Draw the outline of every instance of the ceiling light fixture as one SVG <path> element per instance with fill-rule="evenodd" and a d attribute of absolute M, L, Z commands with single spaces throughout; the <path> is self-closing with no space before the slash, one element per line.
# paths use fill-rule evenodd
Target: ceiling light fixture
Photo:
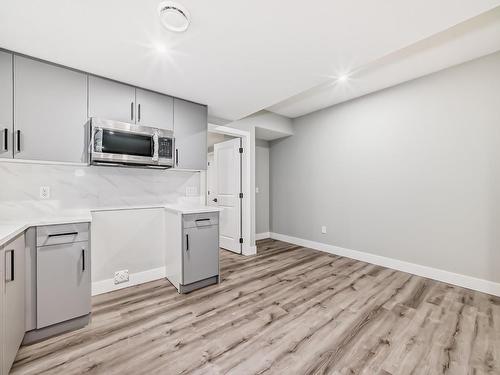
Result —
<path fill-rule="evenodd" d="M 167 48 L 164 44 L 157 42 L 159 43 L 154 43 L 153 46 L 154 50 L 159 54 L 165 54 L 167 52 Z"/>
<path fill-rule="evenodd" d="M 349 75 L 347 74 L 342 74 L 337 77 L 337 82 L 345 82 L 349 80 Z"/>
<path fill-rule="evenodd" d="M 190 24 L 190 16 L 186 8 L 179 4 L 172 1 L 162 1 L 158 7 L 158 12 L 162 25 L 167 29 L 174 32 L 182 32 L 186 31 Z"/>

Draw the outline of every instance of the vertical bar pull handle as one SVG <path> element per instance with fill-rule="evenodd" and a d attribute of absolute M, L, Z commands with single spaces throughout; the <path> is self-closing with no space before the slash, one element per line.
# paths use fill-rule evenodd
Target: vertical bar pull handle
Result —
<path fill-rule="evenodd" d="M 86 271 L 85 270 L 85 250 L 86 249 L 82 248 L 82 272 Z"/>
<path fill-rule="evenodd" d="M 134 102 L 131 102 L 131 120 L 134 120 Z"/>
<path fill-rule="evenodd" d="M 175 150 L 176 156 L 176 166 L 180 165 L 179 164 L 178 149 Z"/>
<path fill-rule="evenodd" d="M 187 233 L 186 236 L 186 251 L 189 251 L 189 237 Z"/>
<path fill-rule="evenodd" d="M 8 151 L 8 129 L 6 128 L 4 128 L 3 135 L 4 146 L 3 149 L 4 151 Z"/>
<path fill-rule="evenodd" d="M 21 130 L 17 130 L 16 132 L 17 138 L 17 151 L 18 153 L 21 152 Z"/>
<path fill-rule="evenodd" d="M 141 104 L 138 104 L 138 122 L 140 122 L 141 118 Z"/>
<path fill-rule="evenodd" d="M 11 250 L 5 251 L 5 257 L 7 258 L 7 255 L 10 254 L 10 261 L 5 260 L 5 281 L 7 282 L 14 281 L 15 277 L 15 261 L 14 256 L 15 258 L 15 253 L 13 249 Z"/>

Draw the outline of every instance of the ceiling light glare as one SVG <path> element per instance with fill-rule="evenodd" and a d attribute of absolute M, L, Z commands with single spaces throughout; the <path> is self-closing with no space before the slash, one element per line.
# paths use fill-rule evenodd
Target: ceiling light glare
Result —
<path fill-rule="evenodd" d="M 349 79 L 349 75 L 347 74 L 342 74 L 337 77 L 337 82 L 342 82 L 340 83 L 347 82 Z"/>
<path fill-rule="evenodd" d="M 167 29 L 174 32 L 183 32 L 187 30 L 190 24 L 190 15 L 185 7 L 175 2 L 171 1 L 162 1 L 158 7 L 158 12 L 162 25 Z"/>
<path fill-rule="evenodd" d="M 154 50 L 159 54 L 164 55 L 162 54 L 166 54 L 167 50 L 167 48 L 164 44 L 160 43 L 155 43 L 153 46 Z"/>

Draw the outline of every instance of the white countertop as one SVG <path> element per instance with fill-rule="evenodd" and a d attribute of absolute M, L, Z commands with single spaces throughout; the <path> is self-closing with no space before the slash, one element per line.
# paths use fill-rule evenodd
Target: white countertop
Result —
<path fill-rule="evenodd" d="M 205 213 L 210 212 L 218 212 L 222 211 L 222 209 L 218 207 L 213 206 L 197 205 L 174 204 L 171 204 L 167 205 L 162 206 L 167 210 L 172 211 L 181 214 Z"/>
<path fill-rule="evenodd" d="M 73 212 L 67 212 L 57 216 L 50 216 L 43 218 L 37 218 L 22 220 L 4 221 L 0 221 L 0 246 L 2 246 L 23 232 L 30 227 L 36 226 L 49 225 L 66 224 L 88 222 L 92 222 L 92 212 L 102 211 L 140 209 L 159 208 L 163 208 L 181 214 L 203 213 L 210 212 L 218 212 L 223 209 L 211 206 L 206 206 L 198 204 L 182 204 L 167 204 L 130 206 L 108 207 L 85 210 L 81 210 Z"/>
<path fill-rule="evenodd" d="M 49 225 L 66 224 L 87 222 L 91 222 L 91 216 L 90 211 L 86 212 L 80 212 L 76 213 L 69 213 L 64 215 L 44 218 L 27 219 L 26 221 L 21 221 L 17 220 L 12 222 L 0 222 L 0 246 L 2 246 L 23 232 L 30 227 L 35 226 Z"/>

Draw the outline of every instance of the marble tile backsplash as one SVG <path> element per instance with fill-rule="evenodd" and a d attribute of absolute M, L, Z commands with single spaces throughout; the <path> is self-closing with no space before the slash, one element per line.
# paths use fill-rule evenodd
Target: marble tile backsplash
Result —
<path fill-rule="evenodd" d="M 0 221 L 43 217 L 49 215 L 60 215 L 66 212 L 72 212 L 94 208 L 100 208 L 145 205 L 152 205 L 164 203 L 174 203 L 186 196 L 186 187 L 191 186 L 200 191 L 200 173 L 169 170 L 154 170 L 135 168 L 101 167 L 93 166 L 47 165 L 9 162 L 0 162 Z M 40 199 L 40 186 L 50 186 L 50 198 L 45 200 Z"/>

